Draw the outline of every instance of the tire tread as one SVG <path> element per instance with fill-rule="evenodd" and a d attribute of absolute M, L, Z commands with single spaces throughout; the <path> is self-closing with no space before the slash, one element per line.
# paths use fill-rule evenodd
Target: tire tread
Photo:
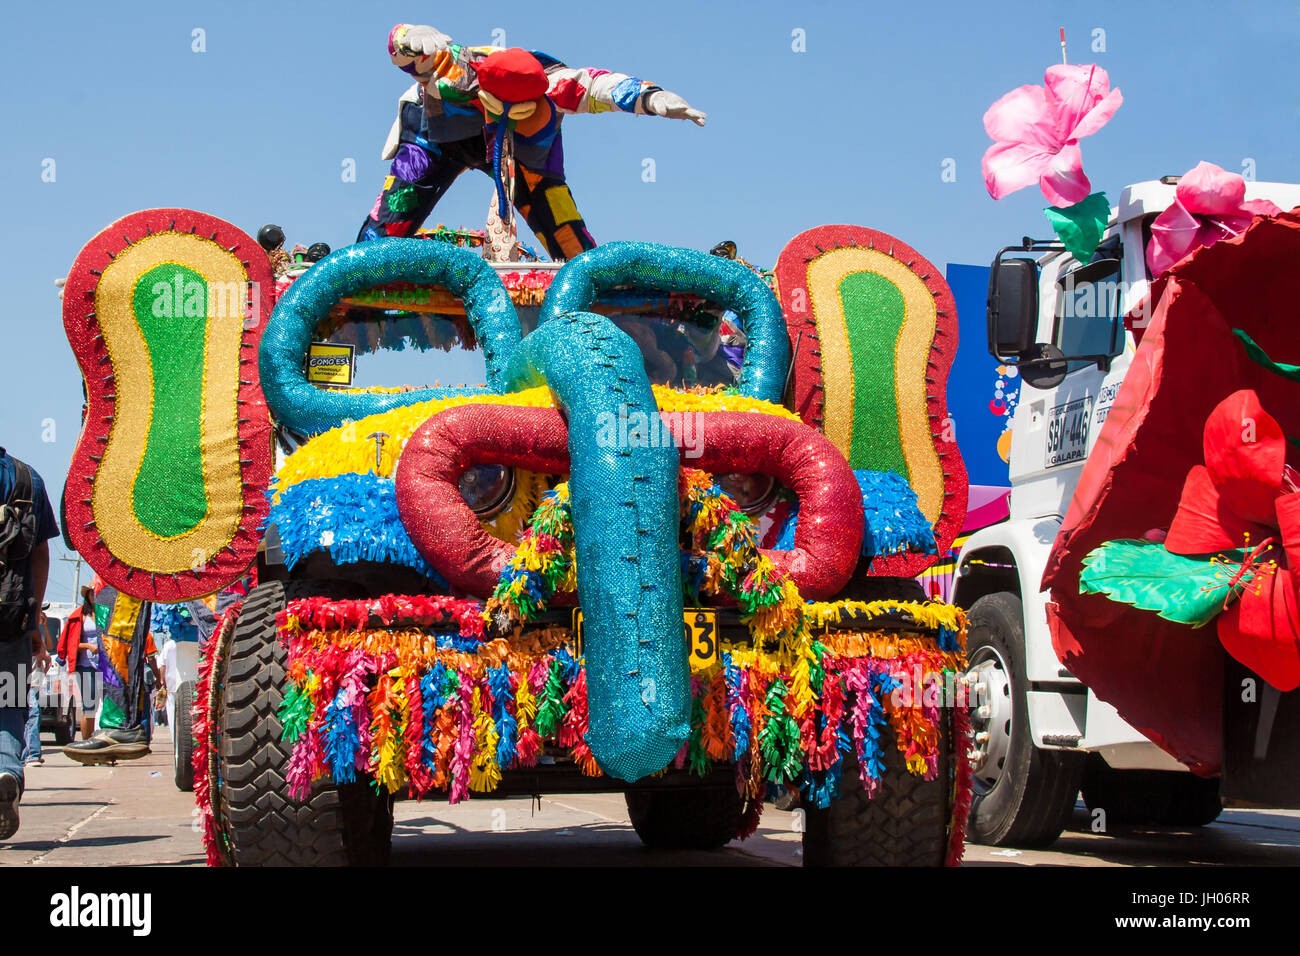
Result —
<path fill-rule="evenodd" d="M 277 713 L 282 702 L 286 652 L 276 630 L 276 617 L 288 600 L 314 592 L 307 582 L 268 582 L 251 591 L 233 631 L 223 675 L 220 721 L 221 798 L 234 861 L 237 866 L 322 866 L 377 865 L 386 863 L 391 846 L 392 800 L 389 794 L 376 795 L 363 781 L 338 787 L 330 783 L 316 783 L 308 799 L 300 802 L 289 797 L 284 774 L 292 747 L 280 739 L 282 729 Z"/>

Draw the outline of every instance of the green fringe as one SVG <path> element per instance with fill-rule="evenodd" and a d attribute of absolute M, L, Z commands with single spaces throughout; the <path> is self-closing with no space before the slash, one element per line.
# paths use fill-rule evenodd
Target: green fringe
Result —
<path fill-rule="evenodd" d="M 568 711 L 563 699 L 563 689 L 559 663 L 553 661 L 538 704 L 535 728 L 542 738 L 551 736 L 560 725 Z"/>
<path fill-rule="evenodd" d="M 301 689 L 297 683 L 290 683 L 277 715 L 282 725 L 282 741 L 295 743 L 307 729 L 313 714 L 313 703 L 311 697 Z M 311 671 L 306 677 L 310 679 Z M 307 685 L 305 680 L 303 686 Z"/>
<path fill-rule="evenodd" d="M 786 709 L 785 699 L 788 692 L 783 680 L 777 678 L 772 683 L 765 700 L 765 706 L 769 715 L 760 734 L 760 750 L 767 768 L 766 778 L 775 783 L 783 783 L 798 777 L 802 763 L 798 725 Z"/>
<path fill-rule="evenodd" d="M 696 695 L 693 700 L 691 719 L 691 732 L 688 745 L 688 759 L 690 770 L 698 776 L 702 777 L 708 774 L 712 768 L 712 762 L 705 752 L 702 739 L 705 716 L 702 696 Z"/>

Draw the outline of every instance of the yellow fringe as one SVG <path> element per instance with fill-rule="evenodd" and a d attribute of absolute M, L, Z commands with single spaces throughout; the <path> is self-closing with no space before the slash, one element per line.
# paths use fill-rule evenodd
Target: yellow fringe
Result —
<path fill-rule="evenodd" d="M 471 761 L 469 789 L 475 792 L 484 793 L 494 791 L 502 778 L 501 771 L 496 759 L 496 749 L 500 738 L 490 714 L 482 707 L 481 688 L 477 686 L 473 689 L 472 706 L 473 728 L 476 742 L 475 753 Z"/>
<path fill-rule="evenodd" d="M 845 612 L 850 612 L 859 617 L 873 618 L 900 611 L 904 612 L 919 625 L 929 628 L 943 627 L 964 634 L 966 620 L 964 611 L 957 606 L 935 601 L 918 602 L 914 601 L 879 600 L 870 602 L 855 601 L 811 602 L 804 606 L 805 618 L 810 626 L 817 627 L 839 624 L 845 616 Z"/>

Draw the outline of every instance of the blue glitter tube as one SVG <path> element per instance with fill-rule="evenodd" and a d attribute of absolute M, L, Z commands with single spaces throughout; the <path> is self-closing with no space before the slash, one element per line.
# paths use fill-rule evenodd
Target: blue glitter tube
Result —
<path fill-rule="evenodd" d="M 578 593 L 584 617 L 583 645 L 588 681 L 589 729 L 585 738 L 604 773 L 632 782 L 665 768 L 689 737 L 691 698 L 678 548 L 678 450 L 659 428 L 658 411 L 637 344 L 607 318 L 588 312 L 563 313 L 525 338 L 504 376 L 508 390 L 548 384 L 569 419 L 570 489 L 574 527 Z M 619 426 L 619 419 L 650 423 L 654 442 L 626 441 L 630 428 Z"/>
<path fill-rule="evenodd" d="M 427 400 L 499 390 L 502 375 L 521 339 L 520 323 L 512 301 L 495 270 L 475 253 L 449 243 L 427 240 L 386 238 L 345 247 L 330 254 L 297 279 L 276 305 L 262 338 L 259 355 L 260 383 L 269 406 L 277 419 L 288 427 L 308 435 L 320 434 L 347 421 Z M 307 379 L 303 364 L 316 326 L 341 299 L 369 288 L 402 281 L 442 286 L 461 299 L 484 353 L 489 388 L 425 388 L 391 394 L 349 394 L 316 388 Z"/>
<path fill-rule="evenodd" d="M 587 309 L 603 294 L 620 287 L 695 294 L 734 311 L 748 342 L 738 386 L 741 395 L 781 403 L 791 354 L 786 324 L 776 297 L 759 276 L 740 262 L 689 249 L 644 242 L 621 241 L 604 244 L 575 257 L 558 271 L 542 304 L 538 326 L 563 314 Z"/>

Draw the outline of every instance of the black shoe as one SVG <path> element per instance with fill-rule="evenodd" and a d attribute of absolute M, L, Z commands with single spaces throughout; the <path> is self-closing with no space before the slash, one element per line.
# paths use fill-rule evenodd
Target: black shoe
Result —
<path fill-rule="evenodd" d="M 90 738 L 71 743 L 63 748 L 64 754 L 74 760 L 84 763 L 98 763 L 106 761 L 127 760 L 142 757 L 150 753 L 144 727 L 138 726 L 133 728 L 104 728 L 97 732 Z"/>
<path fill-rule="evenodd" d="M 148 739 L 144 725 L 138 725 L 132 728 L 107 728 L 100 732 L 116 743 L 123 744 L 148 744 Z"/>
<path fill-rule="evenodd" d="M 11 773 L 0 773 L 0 840 L 7 840 L 15 834 L 19 827 L 19 813 L 18 808 L 21 791 L 17 777 Z"/>

